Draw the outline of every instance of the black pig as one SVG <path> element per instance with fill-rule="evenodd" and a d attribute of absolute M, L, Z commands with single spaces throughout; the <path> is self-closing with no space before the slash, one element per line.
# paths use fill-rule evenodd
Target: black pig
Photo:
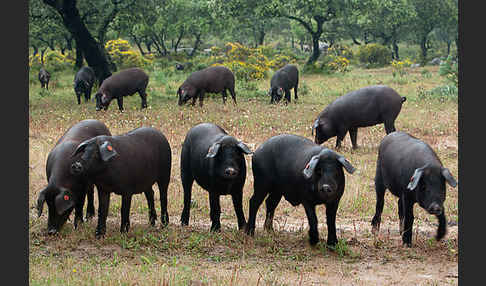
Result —
<path fill-rule="evenodd" d="M 91 67 L 87 66 L 85 66 L 80 69 L 76 74 L 74 80 L 74 89 L 77 99 L 78 104 L 82 103 L 80 99 L 82 94 L 84 94 L 85 100 L 87 103 L 91 97 L 91 92 L 93 85 L 95 81 L 95 75 L 94 71 Z"/>
<path fill-rule="evenodd" d="M 395 130 L 394 122 L 400 111 L 403 103 L 407 99 L 401 96 L 395 91 L 389 87 L 381 85 L 365 87 L 348 93 L 338 98 L 331 103 L 319 114 L 312 127 L 312 135 L 315 129 L 315 143 L 320 144 L 337 135 L 336 148 L 340 148 L 341 142 L 349 130 L 353 149 L 357 149 L 357 133 L 358 127 L 363 127 L 372 126 L 380 123 L 384 123 L 387 135 Z"/>
<path fill-rule="evenodd" d="M 40 68 L 38 75 L 38 78 L 41 84 L 41 88 L 45 88 L 44 87 L 48 90 L 48 86 L 50 79 L 51 76 L 49 72 L 44 68 Z"/>
<path fill-rule="evenodd" d="M 106 231 L 106 221 L 109 207 L 110 193 L 114 193 L 122 196 L 121 216 L 122 216 L 120 232 L 128 232 L 130 226 L 129 213 L 132 196 L 134 194 L 144 193 L 149 204 L 149 218 L 151 225 L 155 225 L 156 215 L 154 204 L 154 193 L 152 187 L 156 181 L 159 189 L 161 208 L 161 222 L 164 227 L 169 221 L 167 209 L 167 190 L 170 178 L 171 166 L 171 148 L 165 136 L 158 130 L 148 127 L 140 127 L 120 136 L 98 136 L 80 143 L 73 155 L 81 154 L 80 158 L 72 164 L 72 168 L 76 173 L 85 175 L 97 185 L 99 200 L 98 223 L 96 230 L 96 237 L 104 235 Z"/>
<path fill-rule="evenodd" d="M 74 175 L 70 167 L 74 160 L 71 156 L 79 143 L 99 135 L 112 135 L 107 127 L 101 122 L 97 120 L 90 119 L 81 121 L 70 128 L 64 134 L 58 141 L 55 146 L 50 152 L 47 160 L 46 169 L 48 184 L 39 194 L 37 205 L 38 215 L 42 214 L 44 202 L 48 204 L 48 234 L 53 234 L 57 233 L 67 220 L 74 207 L 75 209 L 75 215 L 74 226 L 77 227 L 78 223 L 83 221 L 83 208 L 86 195 L 88 196 L 87 217 L 94 216 L 93 194 L 94 190 L 93 183 L 88 181 L 86 177 Z"/>
<path fill-rule="evenodd" d="M 264 225 L 265 229 L 272 230 L 274 212 L 282 196 L 294 206 L 302 204 L 305 209 L 309 225 L 309 240 L 311 245 L 315 245 L 319 241 L 317 217 L 315 211 L 315 206 L 319 204 L 326 204 L 326 220 L 328 231 L 327 245 L 333 245 L 337 243 L 335 220 L 339 202 L 345 187 L 345 179 L 343 168 L 349 173 L 353 173 L 355 169 L 345 157 L 331 150 L 318 145 L 306 138 L 297 135 L 283 134 L 270 138 L 257 148 L 252 158 L 252 165 L 254 180 L 254 192 L 249 202 L 249 217 L 246 232 L 250 235 L 254 234 L 256 214 L 260 205 L 266 197 L 266 217 Z"/>
<path fill-rule="evenodd" d="M 223 97 L 223 103 L 226 103 L 227 94 L 226 91 L 228 89 L 234 102 L 236 105 L 235 82 L 235 78 L 232 72 L 227 68 L 223 66 L 216 66 L 212 67 L 209 67 L 202 70 L 191 73 L 190 75 L 178 89 L 177 94 L 179 98 L 178 105 L 182 105 L 192 98 L 192 105 L 194 105 L 198 97 L 201 108 L 203 105 L 203 100 L 206 92 L 215 93 L 222 93 Z"/>
<path fill-rule="evenodd" d="M 298 98 L 297 91 L 298 87 L 299 77 L 297 66 L 289 64 L 276 71 L 274 75 L 272 76 L 270 84 L 272 84 L 268 94 L 271 98 L 270 103 L 278 103 L 281 99 L 285 92 L 286 103 L 290 102 L 291 98 L 290 89 L 294 89 L 295 100 L 299 99 Z"/>
<path fill-rule="evenodd" d="M 446 198 L 446 181 L 450 186 L 455 187 L 457 183 L 448 169 L 444 167 L 436 154 L 428 144 L 404 132 L 392 132 L 384 137 L 379 146 L 375 180 L 376 200 L 376 211 L 371 223 L 373 233 L 377 233 L 380 227 L 381 217 L 384 204 L 384 195 L 386 189 L 399 198 L 398 203 L 398 211 L 400 222 L 399 227 L 403 243 L 410 247 L 412 240 L 412 228 L 414 219 L 413 212 L 413 207 L 416 202 L 429 213 L 434 215 L 438 218 L 439 224 L 435 240 L 440 240 L 446 233 L 446 219 L 443 204 Z"/>
<path fill-rule="evenodd" d="M 187 134 L 182 147 L 181 156 L 181 179 L 184 191 L 184 206 L 181 217 L 181 221 L 182 225 L 188 225 L 189 221 L 192 186 L 194 180 L 204 189 L 208 191 L 210 204 L 211 231 L 216 231 L 220 229 L 220 195 L 231 195 L 238 222 L 239 229 L 242 229 L 246 223 L 242 207 L 242 202 L 243 188 L 246 177 L 246 163 L 243 154 L 252 154 L 251 150 L 242 142 L 229 135 L 219 126 L 209 123 L 202 123 L 191 128 Z"/>
<path fill-rule="evenodd" d="M 111 101 L 116 98 L 120 112 L 123 111 L 123 96 L 130 96 L 138 92 L 141 98 L 141 107 L 142 109 L 147 107 L 146 96 L 147 98 L 146 89 L 149 81 L 149 77 L 141 68 L 129 68 L 112 75 L 103 81 L 99 89 L 95 95 L 96 103 L 96 110 L 107 109 Z"/>

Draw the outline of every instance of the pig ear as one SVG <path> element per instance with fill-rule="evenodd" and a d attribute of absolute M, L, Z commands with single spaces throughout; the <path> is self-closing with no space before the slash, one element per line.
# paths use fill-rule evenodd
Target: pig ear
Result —
<path fill-rule="evenodd" d="M 424 167 L 418 168 L 414 171 L 414 173 L 410 179 L 410 181 L 407 187 L 408 190 L 413 191 L 417 186 L 423 173 L 423 171 L 426 166 L 422 166 Z"/>
<path fill-rule="evenodd" d="M 78 145 L 78 146 L 71 156 L 72 157 L 76 156 L 79 153 L 84 152 L 85 148 L 92 142 L 89 138 L 88 140 L 84 141 Z"/>
<path fill-rule="evenodd" d="M 444 178 L 445 178 L 447 182 L 450 186 L 455 187 L 457 186 L 457 182 L 456 181 L 448 169 L 444 167 L 441 168 L 441 173 Z"/>
<path fill-rule="evenodd" d="M 352 166 L 350 162 L 343 156 L 338 156 L 337 160 L 339 161 L 348 173 L 353 174 L 356 169 Z"/>
<path fill-rule="evenodd" d="M 253 154 L 253 153 L 247 145 L 240 141 L 241 142 L 238 142 L 237 146 L 243 153 L 248 154 Z"/>
<path fill-rule="evenodd" d="M 38 213 L 38 217 L 40 217 L 42 215 L 43 207 L 46 197 L 47 189 L 48 189 L 47 187 L 40 191 L 39 196 L 37 202 L 37 208 L 36 206 Z"/>
<path fill-rule="evenodd" d="M 314 131 L 318 126 L 318 119 L 316 119 L 313 124 L 312 127 L 312 136 L 314 136 Z"/>
<path fill-rule="evenodd" d="M 69 209 L 74 206 L 73 198 L 72 197 L 69 191 L 65 190 L 63 190 L 56 196 L 55 201 L 56 210 L 59 215 L 61 215 L 67 211 Z"/>
<path fill-rule="evenodd" d="M 312 176 L 314 172 L 314 170 L 316 166 L 319 161 L 320 156 L 318 155 L 314 155 L 306 165 L 303 171 L 303 174 L 306 179 L 310 179 Z"/>
<path fill-rule="evenodd" d="M 208 152 L 206 156 L 208 158 L 214 158 L 217 154 L 221 146 L 221 144 L 217 142 L 213 144 L 212 144 L 210 148 L 209 147 Z"/>
<path fill-rule="evenodd" d="M 109 161 L 111 159 L 118 154 L 109 141 L 106 141 L 99 145 L 99 150 L 101 157 L 101 159 L 105 162 Z"/>

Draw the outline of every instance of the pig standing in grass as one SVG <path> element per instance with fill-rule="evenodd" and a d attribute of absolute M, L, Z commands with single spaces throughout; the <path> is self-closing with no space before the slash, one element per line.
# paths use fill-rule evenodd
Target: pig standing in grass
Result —
<path fill-rule="evenodd" d="M 436 240 L 442 239 L 446 233 L 446 223 L 445 212 L 443 204 L 446 198 L 446 183 L 455 188 L 457 183 L 448 169 L 444 167 L 436 154 L 428 144 L 404 132 L 392 132 L 384 137 L 379 146 L 375 180 L 376 200 L 376 211 L 371 223 L 373 233 L 377 233 L 380 227 L 381 217 L 384 204 L 384 195 L 386 189 L 399 198 L 398 203 L 399 227 L 402 238 L 404 244 L 410 247 L 412 243 L 412 229 L 414 218 L 413 207 L 416 202 L 428 212 L 438 218 L 439 223 Z"/>
<path fill-rule="evenodd" d="M 96 110 L 98 111 L 102 109 L 107 110 L 108 107 L 111 101 L 116 98 L 120 112 L 123 111 L 123 96 L 130 96 L 138 92 L 141 98 L 141 107 L 142 109 L 147 107 L 146 96 L 147 98 L 146 89 L 149 81 L 149 77 L 141 68 L 129 68 L 112 75 L 103 81 L 99 89 L 95 95 L 96 103 Z"/>
<path fill-rule="evenodd" d="M 161 222 L 164 227 L 169 221 L 167 209 L 167 191 L 170 178 L 171 166 L 171 148 L 165 136 L 158 130 L 148 127 L 140 127 L 120 136 L 98 136 L 80 143 L 72 156 L 82 155 L 70 167 L 76 173 L 87 177 L 96 184 L 98 191 L 99 204 L 98 221 L 96 232 L 98 238 L 106 233 L 106 221 L 109 209 L 110 193 L 114 193 L 122 196 L 121 217 L 122 215 L 120 232 L 128 232 L 130 226 L 129 215 L 132 195 L 144 193 L 149 204 L 149 220 L 152 226 L 156 223 L 156 211 L 154 205 L 154 193 L 152 186 L 156 181 L 159 189 L 161 208 Z"/>
<path fill-rule="evenodd" d="M 66 132 L 58 141 L 53 149 L 49 153 L 46 166 L 48 185 L 40 192 L 37 205 L 38 215 L 42 215 L 43 206 L 46 201 L 48 208 L 48 234 L 56 234 L 64 224 L 68 218 L 74 207 L 75 211 L 75 215 L 74 226 L 77 227 L 78 223 L 83 221 L 83 208 L 86 195 L 88 195 L 87 218 L 94 215 L 94 207 L 93 200 L 94 186 L 86 177 L 76 175 L 71 168 L 71 164 L 78 158 L 72 158 L 71 156 L 79 143 L 99 135 L 105 135 L 110 136 L 111 134 L 107 127 L 101 122 L 97 120 L 89 119 L 81 121 L 70 128 Z"/>
<path fill-rule="evenodd" d="M 84 94 L 85 100 L 87 103 L 91 98 L 91 92 L 93 85 L 95 81 L 95 75 L 94 71 L 91 67 L 87 66 L 85 66 L 80 69 L 76 74 L 74 80 L 74 89 L 77 99 L 77 103 L 80 104 L 81 102 L 80 98 L 82 94 Z"/>
<path fill-rule="evenodd" d="M 184 206 L 181 217 L 181 221 L 182 225 L 188 225 L 189 221 L 191 197 L 192 187 L 194 180 L 204 189 L 208 191 L 210 204 L 211 231 L 216 231 L 220 230 L 220 195 L 231 195 L 238 222 L 238 228 L 242 229 L 246 223 L 242 207 L 242 202 L 243 188 L 246 177 L 246 165 L 244 154 L 252 154 L 251 150 L 242 142 L 229 135 L 220 127 L 214 124 L 208 123 L 202 123 L 191 128 L 187 134 L 182 147 L 181 156 L 181 179 L 184 191 Z"/>
<path fill-rule="evenodd" d="M 306 138 L 297 135 L 283 134 L 271 138 L 258 147 L 252 158 L 252 166 L 254 178 L 254 192 L 249 203 L 249 217 L 246 232 L 250 235 L 254 234 L 256 214 L 260 205 L 266 197 L 266 217 L 264 225 L 266 230 L 272 230 L 274 212 L 282 196 L 295 207 L 300 204 L 304 206 L 309 225 L 309 240 L 311 245 L 317 244 L 319 240 L 317 217 L 315 211 L 316 204 L 326 204 L 326 221 L 328 230 L 327 245 L 333 245 L 337 243 L 335 220 L 339 202 L 345 187 L 345 179 L 343 168 L 349 173 L 353 173 L 355 169 L 345 157 L 331 150 L 318 145 Z"/>
<path fill-rule="evenodd" d="M 48 87 L 51 75 L 50 74 L 46 69 L 42 67 L 39 71 L 38 78 L 41 84 L 41 88 L 45 88 L 44 87 L 48 90 Z"/>
<path fill-rule="evenodd" d="M 193 72 L 178 89 L 177 94 L 179 98 L 178 105 L 182 105 L 192 98 L 192 105 L 194 105 L 198 97 L 201 108 L 203 105 L 203 101 L 205 93 L 222 93 L 223 97 L 223 102 L 225 105 L 227 96 L 226 90 L 228 89 L 236 106 L 235 82 L 235 78 L 232 72 L 227 68 L 223 66 L 212 66 L 199 71 Z"/>
<path fill-rule="evenodd" d="M 278 103 L 281 99 L 284 94 L 285 94 L 286 103 L 289 103 L 291 100 L 291 96 L 290 89 L 294 89 L 295 100 L 299 99 L 297 93 L 299 79 L 298 68 L 294 65 L 286 65 L 280 69 L 275 72 L 271 79 L 271 87 L 269 91 L 269 95 L 271 99 L 270 103 Z"/>
<path fill-rule="evenodd" d="M 319 114 L 312 127 L 312 134 L 315 130 L 315 143 L 322 144 L 332 137 L 337 136 L 336 144 L 336 148 L 340 148 L 341 142 L 348 131 L 352 142 L 353 149 L 357 149 L 357 133 L 358 127 L 365 127 L 383 123 L 387 134 L 396 130 L 394 123 L 396 118 L 400 112 L 402 104 L 407 99 L 399 95 L 396 91 L 389 87 L 381 85 L 365 87 L 348 93 L 338 98 L 331 103 Z"/>

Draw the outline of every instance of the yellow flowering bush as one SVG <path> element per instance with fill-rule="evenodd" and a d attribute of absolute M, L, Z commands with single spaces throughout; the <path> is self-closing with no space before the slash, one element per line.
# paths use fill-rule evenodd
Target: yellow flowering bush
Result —
<path fill-rule="evenodd" d="M 336 56 L 332 55 L 331 58 L 332 60 L 328 64 L 331 70 L 340 72 L 344 73 L 348 71 L 348 69 L 350 62 L 346 57 L 342 56 Z"/>
<path fill-rule="evenodd" d="M 72 52 L 65 53 L 64 56 L 60 51 L 56 51 L 48 50 L 44 55 L 44 66 L 49 72 L 53 72 L 63 70 L 67 68 L 73 68 L 75 63 L 74 56 L 73 58 Z M 37 53 L 35 56 L 29 55 L 29 67 L 33 69 L 39 69 L 42 65 L 41 54 Z"/>
<path fill-rule="evenodd" d="M 130 50 L 130 46 L 129 42 L 123 39 L 118 39 L 114 40 L 110 40 L 105 44 L 105 48 L 113 61 L 119 69 L 134 67 L 145 67 L 149 66 L 153 64 L 154 59 L 153 55 L 142 56 L 140 52 Z"/>
<path fill-rule="evenodd" d="M 393 76 L 396 77 L 397 75 L 402 76 L 406 75 L 407 73 L 407 72 L 406 68 L 411 66 L 414 63 L 408 59 L 406 59 L 402 61 L 398 60 L 393 60 L 392 59 L 391 64 L 393 71 Z"/>
<path fill-rule="evenodd" d="M 392 54 L 389 48 L 380 44 L 374 43 L 370 43 L 372 44 L 361 45 L 357 52 L 357 56 L 360 62 L 366 65 L 366 67 L 371 68 L 381 67 L 386 65 L 390 63 L 392 59 Z"/>

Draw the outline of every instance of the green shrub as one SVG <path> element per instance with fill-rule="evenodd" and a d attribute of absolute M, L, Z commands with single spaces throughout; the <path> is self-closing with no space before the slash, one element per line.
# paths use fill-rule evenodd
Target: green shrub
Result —
<path fill-rule="evenodd" d="M 382 67 L 389 64 L 392 59 L 392 54 L 389 48 L 377 43 L 373 43 L 371 44 L 363 45 L 358 48 L 356 55 L 361 63 L 365 65 L 367 68 L 371 68 Z"/>
<path fill-rule="evenodd" d="M 50 73 L 74 68 L 75 61 L 72 52 L 68 52 L 63 55 L 60 51 L 54 51 L 50 50 L 44 54 L 44 66 Z M 40 53 L 35 56 L 29 56 L 29 67 L 36 70 L 40 69 L 42 65 L 41 57 Z"/>
<path fill-rule="evenodd" d="M 458 85 L 458 66 L 457 62 L 453 60 L 453 58 L 450 54 L 446 60 L 447 61 L 442 61 L 439 68 L 439 75 L 445 77 L 449 83 L 454 84 L 457 89 Z"/>

